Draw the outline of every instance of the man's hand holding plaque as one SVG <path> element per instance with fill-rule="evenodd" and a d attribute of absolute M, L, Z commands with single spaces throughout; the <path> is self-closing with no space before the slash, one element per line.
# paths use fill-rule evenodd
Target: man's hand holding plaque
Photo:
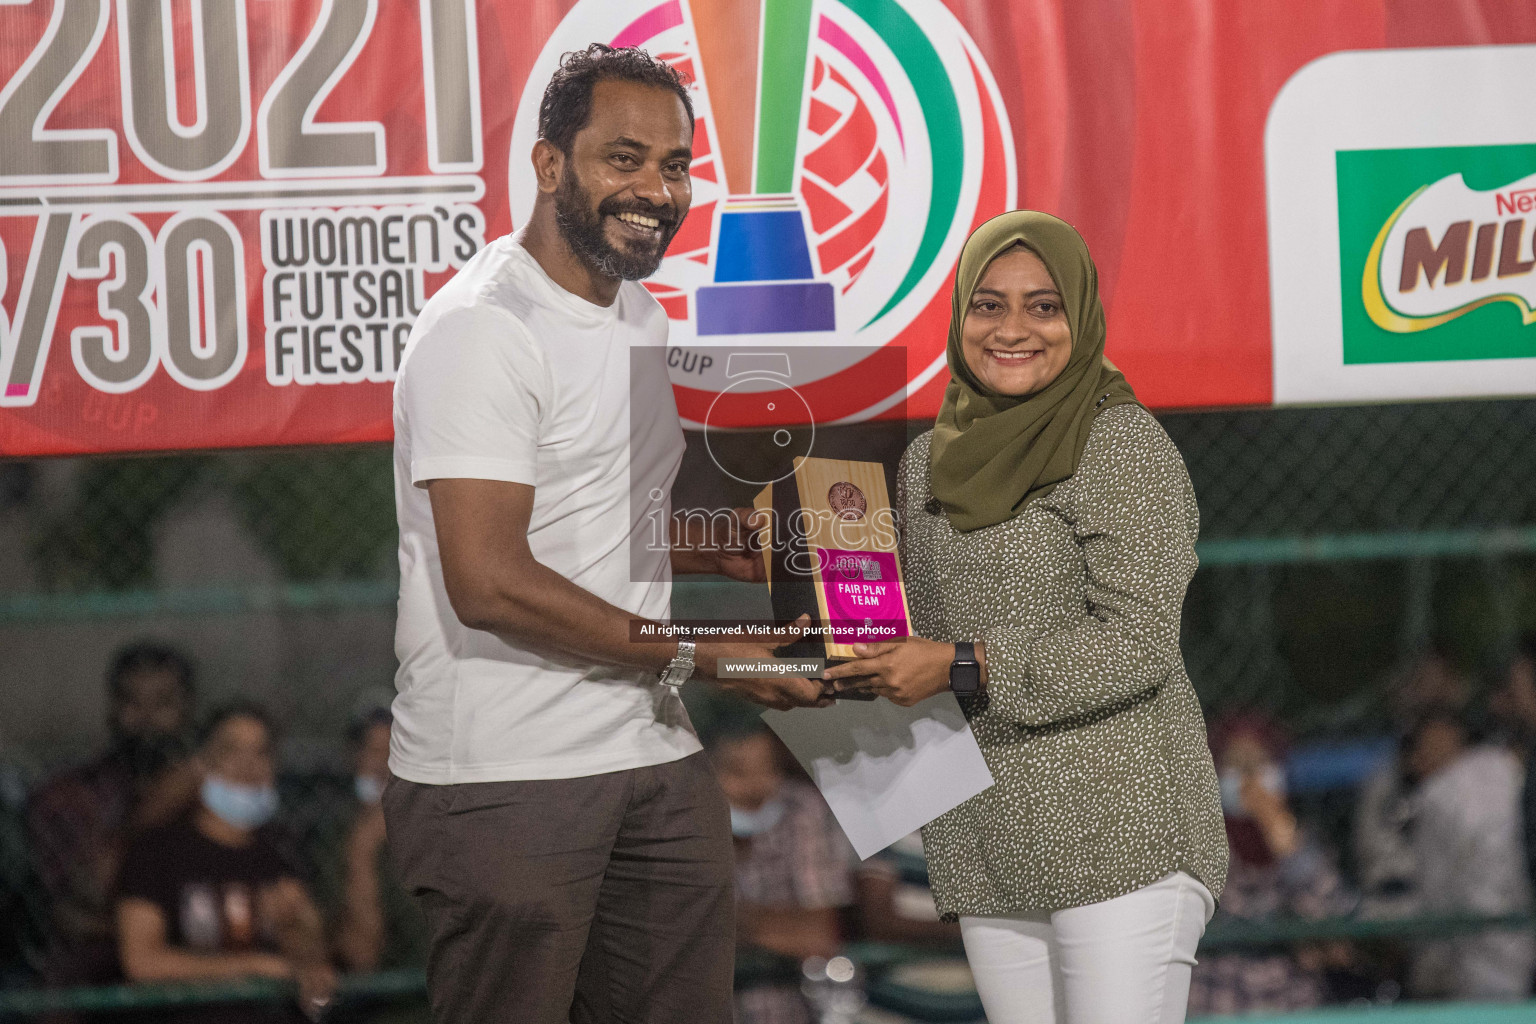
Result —
<path fill-rule="evenodd" d="M 801 707 L 827 707 L 835 696 L 821 680 L 799 676 L 770 674 L 754 675 L 722 674 L 720 666 L 722 659 L 739 663 L 755 661 L 772 661 L 775 651 L 799 642 L 810 624 L 810 615 L 801 615 L 796 621 L 769 634 L 718 641 L 699 641 L 695 654 L 696 671 L 702 676 L 713 681 L 720 689 L 752 702 L 779 710 Z"/>

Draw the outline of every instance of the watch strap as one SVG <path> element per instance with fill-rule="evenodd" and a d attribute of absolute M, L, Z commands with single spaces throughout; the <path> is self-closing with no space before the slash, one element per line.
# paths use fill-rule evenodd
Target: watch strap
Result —
<path fill-rule="evenodd" d="M 679 640 L 677 653 L 669 662 L 662 672 L 659 681 L 664 685 L 677 689 L 692 676 L 695 667 L 694 658 L 696 643 L 688 640 Z"/>
<path fill-rule="evenodd" d="M 980 667 L 975 654 L 975 644 L 971 642 L 956 642 L 955 647 L 955 655 L 950 667 L 949 680 L 951 690 L 959 696 L 970 696 L 976 694 L 980 687 Z"/>

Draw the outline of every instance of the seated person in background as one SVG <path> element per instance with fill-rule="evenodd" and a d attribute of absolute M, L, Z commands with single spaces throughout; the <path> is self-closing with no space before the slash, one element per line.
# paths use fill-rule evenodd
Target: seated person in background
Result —
<path fill-rule="evenodd" d="M 739 944 L 801 960 L 813 956 L 832 957 L 840 945 L 839 909 L 853 904 L 851 873 L 854 855 L 820 795 L 807 783 L 785 777 L 778 744 L 760 720 L 712 737 L 707 751 L 730 807 L 736 856 L 737 926 Z M 796 983 L 765 982 L 737 989 L 736 1016 L 737 1024 L 810 1024 L 812 1014 Z"/>
<path fill-rule="evenodd" d="M 1407 760 L 1410 774 L 1417 779 L 1412 830 L 1421 912 L 1431 915 L 1501 916 L 1527 913 L 1531 905 L 1531 889 L 1526 873 L 1520 803 L 1524 769 L 1513 753 L 1498 745 L 1472 745 L 1460 713 L 1447 709 L 1426 713 L 1408 735 Z M 1415 997 L 1471 1000 L 1520 999 L 1529 994 L 1532 968 L 1536 963 L 1536 938 L 1528 930 L 1502 931 L 1489 930 L 1421 944 L 1415 955 L 1408 989 Z"/>
<path fill-rule="evenodd" d="M 390 775 L 387 763 L 392 717 L 388 707 L 371 708 L 355 718 L 348 731 L 353 773 L 345 812 L 328 815 L 316 830 L 313 846 L 319 900 L 333 926 L 333 946 L 337 960 L 347 970 L 361 972 L 419 967 L 425 964 L 427 943 L 426 926 L 420 912 L 396 878 L 386 852 L 382 794 Z"/>
<path fill-rule="evenodd" d="M 915 832 L 865 861 L 857 869 L 856 877 L 861 937 L 872 941 L 931 946 L 951 946 L 958 952 L 961 948 L 961 933 L 958 923 L 941 922 L 928 884 L 916 876 L 920 873 L 925 877 L 926 869 L 920 832 Z"/>
<path fill-rule="evenodd" d="M 0 733 L 0 990 L 27 986 L 35 983 L 36 977 L 31 961 L 41 942 L 43 911 L 40 887 L 36 881 L 26 835 L 24 810 L 27 788 L 27 774 L 24 768 L 10 757 L 10 750 L 4 736 Z"/>
<path fill-rule="evenodd" d="M 194 756 L 201 774 L 200 801 L 188 814 L 170 824 L 141 832 L 129 847 L 120 873 L 117 912 L 120 959 L 129 980 L 148 983 L 214 981 L 260 977 L 298 981 L 301 1007 L 312 1017 L 327 1006 L 337 979 L 328 962 L 322 921 L 298 872 L 270 822 L 277 808 L 272 730 L 268 716 L 256 705 L 233 704 L 215 713 L 201 731 Z M 228 1022 L 241 1018 L 239 1007 L 206 1007 L 177 1019 Z M 250 1007 L 252 1018 L 271 1019 L 263 1007 Z"/>
<path fill-rule="evenodd" d="M 1372 919 L 1402 919 L 1423 912 L 1416 881 L 1419 871 L 1411 832 L 1414 813 L 1414 794 L 1418 781 L 1410 767 L 1407 734 L 1428 711 L 1443 709 L 1465 711 L 1472 694 L 1472 684 L 1442 649 L 1433 645 L 1394 672 L 1388 681 L 1390 714 L 1395 731 L 1401 738 L 1397 756 L 1377 768 L 1361 785 L 1354 810 L 1352 844 L 1361 897 L 1360 917 Z"/>
<path fill-rule="evenodd" d="M 1465 713 L 1474 695 L 1473 681 L 1458 665 L 1442 645 L 1435 642 L 1394 673 L 1388 683 L 1390 712 L 1397 727 L 1404 731 L 1413 726 L 1425 713 L 1446 708 Z"/>
<path fill-rule="evenodd" d="M 1217 770 L 1230 853 L 1228 882 L 1215 920 L 1263 921 L 1288 918 L 1320 919 L 1347 914 L 1354 906 L 1331 856 L 1301 827 L 1287 802 L 1283 736 L 1275 725 L 1257 714 L 1229 714 L 1211 728 L 1211 745 Z M 1320 1005 L 1325 998 L 1324 967 L 1347 960 L 1348 949 L 1333 945 L 1292 950 L 1203 954 L 1192 974 L 1189 1015 L 1238 1013 L 1255 1010 L 1290 1010 Z"/>
<path fill-rule="evenodd" d="M 1404 737 L 1396 755 L 1365 779 L 1356 798 L 1354 813 L 1352 841 L 1356 870 L 1362 896 L 1360 916 L 1371 919 L 1398 919 L 1419 913 L 1420 896 L 1415 885 L 1419 872 L 1412 835 L 1415 780 L 1409 767 L 1408 742 Z"/>
<path fill-rule="evenodd" d="M 107 675 L 109 746 L 103 754 L 85 766 L 65 772 L 38 788 L 27 809 L 27 832 L 35 867 L 51 908 L 43 970 L 45 983 L 62 986 L 113 982 L 119 979 L 113 924 L 112 894 L 126 836 L 132 829 L 162 823 L 181 812 L 195 797 L 198 780 L 187 759 L 186 743 L 194 708 L 193 670 L 188 660 L 172 647 L 140 642 L 118 652 Z"/>
<path fill-rule="evenodd" d="M 1495 733 L 1500 740 L 1524 760 L 1536 753 L 1536 631 L 1521 636 L 1496 680 L 1489 698 L 1489 708 Z"/>
<path fill-rule="evenodd" d="M 1536 886 L 1536 631 L 1520 637 L 1512 656 L 1507 661 L 1490 700 L 1491 709 L 1505 743 L 1524 763 L 1524 775 L 1522 790 L 1523 829 L 1527 876 Z"/>

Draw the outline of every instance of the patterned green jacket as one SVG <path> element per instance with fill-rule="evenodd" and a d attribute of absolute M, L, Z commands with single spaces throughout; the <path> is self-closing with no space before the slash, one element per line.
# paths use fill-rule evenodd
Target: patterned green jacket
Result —
<path fill-rule="evenodd" d="M 945 918 L 1071 908 L 1123 895 L 1181 869 L 1195 876 L 1220 898 L 1228 856 L 1219 796 L 1201 709 L 1183 664 L 1179 643 L 1182 601 L 1197 563 L 1198 510 L 1183 459 L 1159 423 L 1139 405 L 1122 405 L 1099 414 L 1075 475 L 1004 523 L 966 533 L 955 532 L 944 515 L 930 512 L 929 432 L 910 444 L 899 469 L 897 502 L 903 520 L 902 556 L 914 629 L 932 640 L 984 640 L 989 674 L 987 694 L 966 711 L 997 784 L 926 826 L 923 835 L 937 907 Z"/>

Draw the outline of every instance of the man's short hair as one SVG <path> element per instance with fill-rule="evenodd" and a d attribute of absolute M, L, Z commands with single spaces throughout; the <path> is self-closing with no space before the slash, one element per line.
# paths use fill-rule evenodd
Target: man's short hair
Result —
<path fill-rule="evenodd" d="M 249 699 L 237 699 L 217 707 L 206 717 L 197 731 L 195 745 L 198 750 L 204 749 L 217 731 L 226 723 L 237 718 L 248 718 L 258 721 L 265 729 L 269 742 L 275 741 L 277 731 L 275 721 L 265 707 Z"/>
<path fill-rule="evenodd" d="M 1437 703 L 1423 709 L 1411 723 L 1404 737 L 1403 744 L 1405 749 L 1411 748 L 1427 730 L 1435 726 L 1447 726 L 1456 732 L 1464 744 L 1472 739 L 1472 726 L 1464 712 L 1449 704 Z"/>
<path fill-rule="evenodd" d="M 1536 629 L 1524 633 L 1516 639 L 1514 655 L 1516 659 L 1527 659 L 1536 664 Z"/>
<path fill-rule="evenodd" d="M 701 743 L 707 750 L 716 751 L 723 747 L 760 736 L 771 736 L 772 732 L 756 713 L 745 714 L 727 713 L 706 727 L 700 729 Z"/>
<path fill-rule="evenodd" d="M 630 47 L 617 48 L 593 42 L 585 50 L 568 52 L 562 56 L 559 67 L 551 77 L 541 100 L 538 123 L 539 136 L 569 156 L 575 135 L 590 121 L 593 89 L 598 82 L 606 80 L 627 81 L 673 91 L 684 105 L 690 127 L 694 119 L 694 111 L 684 77 L 680 72 L 641 49 Z"/>
<path fill-rule="evenodd" d="M 194 669 L 190 661 L 183 653 L 167 644 L 150 641 L 141 641 L 122 648 L 115 655 L 107 675 L 109 694 L 114 701 L 123 699 L 127 694 L 127 682 L 129 678 L 142 672 L 166 671 L 174 675 L 185 699 L 190 703 L 195 697 Z"/>
<path fill-rule="evenodd" d="M 348 725 L 347 736 L 350 745 L 360 746 L 366 738 L 369 731 L 376 726 L 391 727 L 393 722 L 392 709 L 387 706 L 375 706 L 354 714 Z"/>

